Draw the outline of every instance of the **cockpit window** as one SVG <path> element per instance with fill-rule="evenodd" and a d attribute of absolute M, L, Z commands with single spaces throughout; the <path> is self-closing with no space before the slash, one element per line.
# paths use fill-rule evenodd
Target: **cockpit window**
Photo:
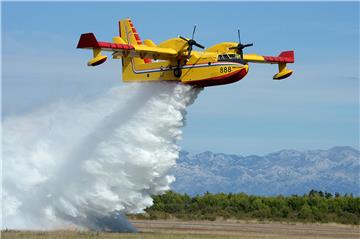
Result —
<path fill-rule="evenodd" d="M 233 54 L 220 54 L 222 55 L 218 55 L 218 61 L 222 61 L 235 62 L 243 64 L 246 64 L 246 62 L 241 59 L 240 56 L 241 55 Z"/>
<path fill-rule="evenodd" d="M 226 60 L 230 59 L 239 58 L 234 54 L 221 54 L 223 55 L 219 55 L 218 58 L 221 59 L 228 59 Z"/>
<path fill-rule="evenodd" d="M 218 58 L 220 60 L 228 60 L 229 58 L 230 57 L 226 54 L 222 55 L 219 55 Z"/>

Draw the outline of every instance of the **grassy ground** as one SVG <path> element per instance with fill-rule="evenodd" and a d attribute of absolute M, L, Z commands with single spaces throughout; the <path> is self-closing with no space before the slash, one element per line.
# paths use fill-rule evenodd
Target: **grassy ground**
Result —
<path fill-rule="evenodd" d="M 108 239 L 123 238 L 162 239 L 186 239 L 190 238 L 199 239 L 225 239 L 223 238 L 232 239 L 238 238 L 251 239 L 260 239 L 264 238 L 271 239 L 275 238 L 280 239 L 303 239 L 314 238 L 318 239 L 333 238 L 360 238 L 360 226 L 350 226 L 334 224 L 287 224 L 283 223 L 232 221 L 217 221 L 213 222 L 207 221 L 194 221 L 190 222 L 169 220 L 132 220 L 132 223 L 139 229 L 140 233 L 133 234 L 123 233 L 89 232 L 69 231 L 48 231 L 44 232 L 30 231 L 2 231 L 2 238 L 7 239 L 23 238 L 24 239 L 66 239 Z"/>
<path fill-rule="evenodd" d="M 225 238 L 232 239 L 238 238 L 237 236 L 233 236 L 213 235 L 203 234 L 189 235 L 186 233 L 176 233 L 168 232 L 170 233 L 158 232 L 146 232 L 134 234 L 122 233 L 105 233 L 83 232 L 60 231 L 52 232 L 18 232 L 11 231 L 7 232 L 2 232 L 2 238 L 7 239 L 55 239 L 118 239 L 127 239 L 125 238 L 134 239 L 184 239 L 188 238 L 205 239 L 221 239 Z"/>

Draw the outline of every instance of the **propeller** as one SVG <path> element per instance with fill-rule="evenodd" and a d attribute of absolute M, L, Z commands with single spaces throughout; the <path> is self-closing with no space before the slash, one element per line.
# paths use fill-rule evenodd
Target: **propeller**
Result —
<path fill-rule="evenodd" d="M 206 48 L 205 47 L 195 41 L 194 38 L 195 33 L 196 29 L 196 25 L 194 25 L 192 36 L 191 40 L 181 36 L 178 37 L 185 41 L 186 41 L 188 45 L 187 52 L 188 50 L 188 54 L 187 59 L 189 59 L 191 55 L 191 52 L 193 48 L 193 46 L 196 46 L 202 49 Z"/>
<path fill-rule="evenodd" d="M 253 43 L 247 44 L 242 44 L 241 41 L 240 35 L 240 31 L 238 28 L 238 37 L 239 41 L 238 45 L 234 47 L 230 47 L 229 49 L 236 49 L 237 51 L 236 50 L 237 54 L 238 54 L 242 57 L 240 58 L 243 59 L 243 49 L 247 47 L 253 46 Z"/>

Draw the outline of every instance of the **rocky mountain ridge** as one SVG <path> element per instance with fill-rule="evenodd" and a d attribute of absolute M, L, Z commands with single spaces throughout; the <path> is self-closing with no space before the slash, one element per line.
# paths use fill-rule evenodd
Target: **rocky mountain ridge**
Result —
<path fill-rule="evenodd" d="M 300 151 L 288 149 L 262 156 L 254 155 L 245 156 L 219 153 L 215 153 L 208 151 L 194 155 L 185 151 L 181 151 L 179 159 L 176 165 L 171 172 L 176 177 L 176 181 L 172 185 L 172 189 L 177 192 L 186 193 L 193 195 L 205 193 L 207 191 L 214 193 L 221 192 L 244 192 L 248 194 L 263 195 L 276 195 L 280 194 L 285 195 L 297 194 L 301 195 L 308 192 L 312 189 L 326 191 L 333 193 L 337 192 L 342 193 L 351 193 L 358 196 L 360 195 L 359 177 L 360 175 L 360 151 L 351 147 L 343 146 L 345 147 L 334 147 L 328 150 L 316 150 Z"/>

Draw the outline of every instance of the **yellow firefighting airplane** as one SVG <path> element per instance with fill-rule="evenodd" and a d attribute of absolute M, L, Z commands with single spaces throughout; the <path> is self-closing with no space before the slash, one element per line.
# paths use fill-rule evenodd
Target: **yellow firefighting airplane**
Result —
<path fill-rule="evenodd" d="M 195 25 L 191 39 L 185 38 L 181 36 L 167 40 L 157 45 L 152 40 L 145 40 L 142 42 L 130 18 L 119 21 L 119 36 L 114 37 L 112 43 L 98 41 L 93 33 L 88 33 L 82 34 L 78 43 L 77 48 L 93 49 L 93 57 L 88 63 L 89 66 L 96 66 L 105 62 L 108 57 L 101 54 L 101 51 L 111 51 L 113 59 L 122 59 L 122 73 L 124 82 L 172 81 L 176 81 L 196 86 L 202 87 L 226 84 L 232 83 L 240 80 L 248 73 L 248 62 L 259 63 L 278 64 L 279 72 L 273 76 L 273 79 L 278 80 L 289 77 L 293 71 L 286 68 L 286 63 L 294 63 L 294 51 L 287 51 L 283 52 L 278 56 L 264 56 L 253 54 L 243 54 L 243 49 L 254 44 L 242 44 L 240 40 L 240 31 L 238 31 L 239 43 L 233 42 L 223 42 L 215 45 L 201 52 L 193 51 L 194 46 L 204 49 L 205 47 L 194 41 Z"/>

